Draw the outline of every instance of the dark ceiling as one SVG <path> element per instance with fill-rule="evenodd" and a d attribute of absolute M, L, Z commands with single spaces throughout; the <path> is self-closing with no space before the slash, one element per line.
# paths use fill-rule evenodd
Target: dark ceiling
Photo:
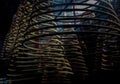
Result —
<path fill-rule="evenodd" d="M 10 27 L 12 20 L 12 18 L 15 13 L 20 2 L 20 0 L 0 0 L 0 12 L 1 10 L 0 15 L 0 39 L 4 39 L 6 34 L 8 31 Z"/>

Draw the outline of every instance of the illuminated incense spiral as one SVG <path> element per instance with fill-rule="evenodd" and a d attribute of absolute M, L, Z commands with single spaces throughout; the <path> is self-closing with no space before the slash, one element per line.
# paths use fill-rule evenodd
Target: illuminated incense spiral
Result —
<path fill-rule="evenodd" d="M 82 1 L 84 2 L 72 0 L 68 2 L 57 2 L 50 0 L 45 1 L 41 0 L 27 0 L 21 4 L 18 11 L 14 17 L 12 25 L 10 30 L 6 37 L 4 44 L 3 52 L 11 54 L 4 56 L 8 56 L 9 60 L 8 74 L 9 80 L 13 82 L 16 81 L 29 81 L 32 79 L 37 79 L 43 84 L 70 84 L 75 82 L 79 80 L 86 80 L 95 72 L 99 72 L 100 70 L 105 71 L 120 70 L 119 64 L 120 54 L 119 42 L 120 34 L 119 35 L 120 29 L 120 22 L 118 17 L 109 1 L 105 0 L 92 0 L 96 3 L 91 3 L 90 0 Z"/>

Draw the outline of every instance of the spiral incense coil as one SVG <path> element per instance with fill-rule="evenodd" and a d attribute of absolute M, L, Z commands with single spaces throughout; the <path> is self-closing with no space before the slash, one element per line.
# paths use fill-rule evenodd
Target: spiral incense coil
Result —
<path fill-rule="evenodd" d="M 4 50 L 8 52 L 10 52 L 10 51 L 12 48 L 14 44 L 14 41 L 16 37 L 18 29 L 18 21 L 13 21 L 12 26 L 11 24 L 11 29 L 7 35 L 6 34 L 6 39 L 4 43 L 5 47 L 5 49 Z M 20 17 L 18 17 L 14 16 L 16 17 L 16 19 Z"/>
<path fill-rule="evenodd" d="M 112 55 L 107 54 L 107 52 L 108 51 L 114 52 L 117 48 L 114 46 L 117 46 L 115 41 L 119 36 L 118 31 L 119 33 L 119 20 L 116 15 L 116 14 L 109 3 L 105 1 L 101 0 L 96 4 L 91 4 L 86 1 L 87 2 L 81 3 L 67 3 L 47 4 L 47 2 L 36 2 L 34 6 L 33 5 L 33 10 L 30 17 L 30 20 L 28 28 L 26 30 L 25 36 L 25 40 L 23 43 L 24 47 L 29 51 L 23 53 L 30 56 L 38 56 L 40 62 L 39 66 L 42 70 L 43 74 L 42 79 L 42 83 L 61 83 L 60 81 L 61 79 L 64 83 L 68 80 L 70 80 L 70 76 L 78 77 L 82 80 L 86 80 L 86 76 L 92 73 L 93 73 L 94 69 L 96 69 L 95 65 L 97 61 L 101 61 L 99 65 L 101 70 L 111 70 L 111 69 L 113 65 L 112 61 L 110 61 L 113 57 L 114 53 L 112 53 Z M 65 65 L 60 67 L 68 66 L 63 71 L 59 71 L 61 70 L 56 66 L 62 63 L 60 61 Z M 113 51 L 112 51 L 108 49 L 106 44 L 110 44 L 110 47 L 111 45 Z M 61 72 L 63 73 L 64 71 L 64 74 L 60 75 L 58 77 L 54 76 L 57 75 L 56 73 L 60 74 Z M 70 47 L 67 51 L 66 49 L 66 45 L 69 45 Z M 98 40 L 103 40 L 102 45 L 99 45 L 100 41 Z M 83 5 L 88 7 L 83 8 L 79 7 Z M 106 5 L 104 6 L 100 5 L 100 3 L 104 3 Z M 102 48 L 98 51 L 97 47 L 101 47 Z M 100 55 L 101 59 L 98 58 L 98 54 Z M 62 6 L 66 6 L 63 9 Z M 107 48 L 107 51 L 103 50 Z M 98 60 L 95 61 L 95 59 L 99 59 Z M 65 63 L 62 61 L 64 59 Z M 67 56 L 68 62 L 66 59 Z M 104 19 L 103 17 L 99 16 L 104 16 Z M 84 46 L 81 45 L 84 44 Z M 71 56 L 73 55 L 74 57 Z M 52 80 L 57 80 L 55 81 Z"/>
<path fill-rule="evenodd" d="M 114 66 L 115 66 L 117 65 L 113 63 L 115 62 L 114 58 L 119 55 L 119 50 L 117 46 L 118 46 L 117 44 L 119 36 L 115 35 L 111 35 L 112 33 L 117 34 L 118 34 L 119 30 L 118 28 L 119 24 L 119 19 L 116 17 L 116 19 L 109 18 L 109 20 L 108 17 L 109 17 L 109 13 L 108 15 L 105 15 L 104 18 L 105 18 L 110 21 L 114 21 L 114 22 L 110 23 L 111 22 L 105 22 L 107 21 L 98 23 L 100 24 L 107 27 L 107 26 L 110 27 L 114 27 L 113 29 L 108 29 L 110 28 L 106 29 L 108 28 L 104 29 L 102 29 L 99 31 L 106 32 L 110 33 L 111 34 L 106 34 L 102 35 L 102 34 L 98 36 L 98 40 L 100 40 L 100 42 L 98 42 L 99 44 L 98 46 L 100 51 L 97 53 L 101 55 L 101 69 L 104 70 L 115 70 Z M 110 3 L 105 2 L 107 1 L 102 1 L 106 4 L 106 7 L 110 7 L 111 6 Z M 114 12 L 112 15 L 116 16 L 116 13 L 114 11 L 112 8 L 112 7 L 110 8 L 112 12 Z M 118 29 L 116 30 L 114 30 L 114 28 Z M 113 23 L 115 22 L 115 24 Z M 101 51 L 100 49 L 101 47 Z"/>
<path fill-rule="evenodd" d="M 85 79 L 88 75 L 88 68 L 87 68 L 84 55 L 82 51 L 82 46 L 81 48 L 82 43 L 78 41 L 78 40 L 75 35 L 71 35 L 71 36 L 67 38 L 72 38 L 71 37 L 75 39 L 69 39 L 71 40 L 68 39 L 67 42 L 64 43 L 67 43 L 65 51 L 66 53 L 66 55 L 70 63 L 74 73 L 74 77 L 79 77 L 78 81 L 79 80 L 85 80 Z M 84 47 L 85 49 L 85 46 Z"/>
<path fill-rule="evenodd" d="M 38 79 L 42 84 L 71 84 L 77 81 L 82 80 L 86 80 L 97 71 L 119 70 L 119 60 L 120 53 L 119 49 L 120 25 L 120 21 L 112 6 L 109 1 L 105 0 L 93 0 L 93 3 L 89 0 L 78 1 L 72 0 L 62 0 L 61 2 L 50 0 L 45 1 L 43 0 L 25 0 L 25 2 L 20 5 L 18 10 L 16 14 L 13 19 L 13 24 L 12 22 L 11 28 L 6 37 L 3 50 L 4 54 L 9 57 L 8 78 L 11 83 L 16 83 Z"/>
<path fill-rule="evenodd" d="M 5 51 L 10 52 L 11 52 L 11 51 L 14 47 L 14 45 L 17 35 L 19 31 L 19 27 L 20 29 L 19 25 L 21 18 L 23 14 L 22 15 L 23 8 L 22 10 L 23 6 L 21 4 L 19 8 L 19 9 L 15 15 L 14 14 L 12 25 L 11 23 L 11 27 L 7 35 L 6 34 L 6 38 L 4 44 L 5 47 L 4 52 L 7 52 Z"/>
<path fill-rule="evenodd" d="M 17 23 L 14 23 L 18 25 L 12 28 L 14 31 L 18 31 L 16 32 L 16 36 L 14 38 L 13 36 L 14 41 L 14 43 L 12 42 L 13 40 L 11 39 L 11 45 L 13 43 L 13 46 L 11 52 L 12 50 L 11 55 L 9 58 L 10 62 L 9 63 L 8 72 L 7 76 L 8 74 L 8 80 L 12 82 L 13 83 L 19 81 L 34 79 L 38 74 L 38 61 L 34 59 L 37 59 L 37 57 L 30 57 L 26 55 L 23 54 L 25 53 L 21 53 L 25 50 L 27 50 L 23 47 L 22 46 L 22 42 L 24 39 L 23 37 L 25 30 L 26 29 L 28 24 L 26 23 L 28 23 L 29 15 L 32 10 L 32 6 L 30 2 L 26 1 L 25 2 L 21 4 L 18 11 L 16 15 L 17 18 L 17 15 L 19 19 L 14 18 L 17 20 Z M 14 32 L 10 31 L 10 34 Z M 10 39 L 11 38 L 12 38 L 11 36 Z M 33 62 L 33 66 L 32 64 Z"/>
<path fill-rule="evenodd" d="M 39 57 L 40 58 L 39 60 L 40 62 L 39 67 L 42 68 L 42 74 L 43 72 L 42 81 L 43 84 L 48 83 L 69 83 L 70 81 L 70 77 L 73 73 L 71 67 L 71 66 L 68 61 L 65 57 L 63 42 L 59 40 L 62 38 L 60 35 L 49 36 L 39 37 L 37 36 L 42 35 L 53 33 L 55 33 L 60 32 L 56 29 L 52 29 L 52 28 L 45 30 L 37 30 L 37 31 L 34 29 L 40 29 L 44 27 L 57 26 L 56 22 L 52 21 L 40 24 L 36 24 L 35 23 L 36 23 L 40 21 L 47 21 L 55 18 L 52 16 L 55 14 L 51 13 L 47 15 L 39 15 L 33 18 L 31 18 L 30 23 L 30 25 L 33 24 L 35 25 L 29 26 L 28 30 L 25 35 L 25 39 L 26 38 L 23 44 L 25 48 L 29 50 L 29 51 L 24 54 L 29 54 L 31 56 L 35 56 L 35 55 Z M 44 3 L 41 3 L 37 6 L 45 7 L 47 3 L 43 2 Z M 37 13 L 42 13 L 43 11 L 44 10 L 39 10 L 39 12 L 33 12 L 32 16 L 33 15 Z M 37 7 L 35 7 L 33 11 L 36 10 Z M 28 39 L 32 37 L 36 37 L 32 39 Z M 30 43 L 31 45 L 31 46 L 29 45 Z M 32 52 L 29 52 L 30 51 Z M 57 77 L 58 76 L 60 77 Z"/>

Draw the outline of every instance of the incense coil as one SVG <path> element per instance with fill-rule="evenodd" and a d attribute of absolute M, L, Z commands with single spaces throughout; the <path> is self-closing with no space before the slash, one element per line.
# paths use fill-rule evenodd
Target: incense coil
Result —
<path fill-rule="evenodd" d="M 42 29 L 40 28 L 50 26 L 54 26 L 58 25 L 53 21 L 50 21 L 52 22 L 46 23 L 38 24 L 30 26 L 29 27 L 27 30 L 26 35 L 25 33 L 25 38 L 26 38 L 23 44 L 25 48 L 26 48 L 31 51 L 33 52 L 31 53 L 26 53 L 24 54 L 28 54 L 32 56 L 32 55 L 34 56 L 35 55 L 39 57 L 40 64 L 39 68 L 40 66 L 42 69 L 43 76 L 42 77 L 42 83 L 57 83 L 62 82 L 63 79 L 63 82 L 70 82 L 69 76 L 73 74 L 72 71 L 71 67 L 67 59 L 65 58 L 64 53 L 64 47 L 61 45 L 63 45 L 62 41 L 58 40 L 62 38 L 61 36 L 57 35 L 51 36 L 39 37 L 39 35 L 42 35 L 52 33 L 56 33 L 59 31 L 56 29 L 51 29 L 40 31 L 42 30 L 34 31 L 36 29 Z M 33 18 L 31 18 L 30 23 L 30 25 L 36 23 L 40 21 L 38 20 L 43 21 L 47 21 L 53 19 L 54 17 L 50 15 L 55 15 L 51 13 L 47 15 L 45 15 L 39 16 L 39 15 Z M 44 3 L 40 3 L 39 7 L 45 6 L 46 3 L 42 2 Z M 43 12 L 41 9 L 39 12 L 36 12 L 39 13 Z M 34 37 L 33 39 L 29 39 L 30 37 Z M 29 46 L 28 43 L 32 45 L 34 46 Z M 35 12 L 32 14 L 36 14 L 37 13 Z M 37 8 L 33 9 L 36 10 L 36 9 Z M 57 76 L 58 74 L 59 78 Z M 52 75 L 52 79 L 51 77 Z"/>
<path fill-rule="evenodd" d="M 10 66 L 12 68 L 9 68 L 10 73 L 9 77 L 16 81 L 19 80 L 21 81 L 25 79 L 26 80 L 37 78 L 36 77 L 37 74 L 40 78 L 42 76 L 41 81 L 43 84 L 48 83 L 46 84 L 53 83 L 71 83 L 71 79 L 75 82 L 75 80 L 87 80 L 86 78 L 90 75 L 96 71 L 96 72 L 100 70 L 119 70 L 119 61 L 116 59 L 119 59 L 119 35 L 120 37 L 119 30 L 120 32 L 119 27 L 120 27 L 119 23 L 120 21 L 111 5 L 108 1 L 100 0 L 93 4 L 86 1 L 82 2 L 72 2 L 59 3 L 45 1 L 36 0 L 36 2 L 32 1 L 30 1 L 32 4 L 32 9 L 30 13 L 29 11 L 29 16 L 26 16 L 23 20 L 23 18 L 19 16 L 21 20 L 15 24 L 19 24 L 20 30 L 16 29 L 11 30 L 14 31 L 19 30 L 15 43 L 12 48 L 12 52 L 10 56 L 11 61 Z M 10 37 L 5 40 L 11 39 L 10 40 L 10 44 L 6 40 L 5 44 L 8 44 L 4 47 L 10 50 L 11 49 L 9 45 L 13 42 Z M 15 70 L 17 70 L 20 69 L 20 72 L 16 74 Z M 21 28 L 25 26 L 25 29 L 21 29 Z M 36 72 L 32 74 L 28 72 Z M 22 31 L 24 31 L 24 33 L 19 33 Z M 76 55 L 73 58 L 72 55 Z M 12 34 L 13 36 L 14 38 L 14 34 Z M 39 73 L 43 73 L 42 75 Z M 17 78 L 13 77 L 18 77 L 18 80 Z M 73 79 L 70 78 L 74 77 Z M 24 24 L 27 23 L 27 25 Z M 22 10 L 25 11 L 27 10 Z M 25 15 L 24 13 L 23 16 Z M 25 18 L 28 17 L 30 18 Z M 25 64 L 24 66 L 22 65 Z"/>
<path fill-rule="evenodd" d="M 28 57 L 22 53 L 22 55 L 21 52 L 22 52 L 26 49 L 23 47 L 22 46 L 22 42 L 24 39 L 23 35 L 24 36 L 25 29 L 26 29 L 28 24 L 26 23 L 28 23 L 29 15 L 32 10 L 32 6 L 30 2 L 26 1 L 24 3 L 20 4 L 20 6 L 18 12 L 16 13 L 16 17 L 20 19 L 13 18 L 18 21 L 17 22 L 17 24 L 15 21 L 15 25 L 16 24 L 18 25 L 14 27 L 13 30 L 16 31 L 17 31 L 15 38 L 14 36 L 14 41 L 13 46 L 11 50 L 11 53 L 9 59 L 9 63 L 7 77 L 8 75 L 8 81 L 10 81 L 12 83 L 21 81 L 25 81 L 30 79 L 34 79 L 35 77 L 32 76 L 37 76 L 38 74 L 38 63 L 35 59 L 37 58 L 35 56 L 34 58 L 30 57 L 26 58 Z M 11 30 L 10 34 L 13 33 Z M 11 35 L 10 38 L 12 38 Z M 33 65 L 30 64 L 34 63 L 33 64 Z M 12 39 L 11 41 L 13 41 Z"/>
<path fill-rule="evenodd" d="M 86 75 L 88 73 L 88 75 L 94 72 L 95 69 L 97 72 L 98 68 L 96 66 L 100 66 L 100 68 L 98 69 L 105 70 L 112 70 L 106 66 L 110 66 L 113 70 L 112 65 L 113 67 L 112 60 L 110 63 L 104 62 L 104 60 L 108 61 L 112 59 L 108 59 L 104 58 L 104 54 L 107 52 L 104 50 L 106 42 L 110 43 L 111 46 L 116 46 L 116 42 L 113 41 L 114 40 L 118 38 L 119 36 L 118 31 L 119 33 L 119 20 L 115 12 L 109 2 L 108 2 L 101 0 L 97 2 L 99 3 L 93 4 L 86 3 L 87 1 L 83 3 L 60 3 L 54 4 L 54 3 L 47 5 L 44 1 L 41 5 L 41 3 L 37 3 L 34 5 L 35 9 L 32 13 L 31 16 L 31 20 L 34 20 L 34 18 L 41 18 L 43 19 L 38 19 L 38 22 L 34 21 L 31 21 L 28 30 L 25 35 L 27 35 L 29 36 L 26 36 L 26 40 L 38 38 L 42 39 L 46 38 L 45 40 L 52 37 L 56 36 L 62 36 L 62 39 L 59 39 L 63 42 L 63 44 L 66 39 L 73 39 L 78 38 L 76 39 L 80 42 L 83 42 L 85 46 L 84 47 L 82 51 L 81 48 L 82 45 L 78 48 L 78 46 L 75 46 L 75 48 L 76 50 L 77 48 L 83 52 L 85 53 L 79 53 L 81 56 L 80 60 L 84 61 L 84 64 L 82 65 L 82 62 L 78 62 L 83 66 L 83 65 L 87 68 L 85 68 L 84 67 Z M 38 35 L 34 33 L 35 36 L 31 36 L 34 34 L 31 32 L 33 32 L 37 31 L 41 33 L 41 34 Z M 37 29 L 33 29 L 31 28 L 35 26 L 33 25 L 39 25 L 39 28 Z M 58 32 L 53 32 L 49 31 L 50 29 L 54 30 L 54 31 L 58 29 L 60 31 Z M 108 54 L 106 54 L 107 58 L 112 58 L 113 60 L 113 57 Z M 80 8 L 81 5 L 88 6 L 87 8 Z M 57 25 L 52 25 L 48 23 L 50 23 L 55 24 L 51 22 L 56 22 Z M 97 60 L 101 62 L 97 65 L 96 64 Z M 106 4 L 103 6 L 98 2 Z M 74 35 L 74 33 L 76 37 L 69 37 L 73 35 Z M 116 50 L 116 48 L 115 47 L 111 47 L 114 49 L 112 50 Z M 39 50 L 36 48 L 32 48 L 30 49 Z M 48 44 L 47 43 L 46 41 L 43 45 L 44 47 L 44 44 Z M 93 40 L 91 41 L 90 42 L 90 37 Z M 97 48 L 101 47 L 101 49 L 100 50 Z M 63 5 L 66 8 L 62 8 Z M 80 10 L 83 13 L 79 13 Z M 100 40 L 103 40 L 103 42 L 100 42 Z M 111 44 L 111 42 L 112 41 L 114 43 L 112 44 Z M 73 52 L 76 54 L 76 53 L 79 54 L 77 52 Z M 107 37 L 112 37 L 111 39 Z M 79 7 L 74 7 L 74 6 L 78 6 Z M 74 46 L 75 44 L 74 43 L 74 40 L 73 42 Z M 99 43 L 102 44 L 102 45 L 99 45 Z M 100 59 L 99 57 L 98 55 L 100 55 Z M 103 14 L 103 17 L 99 17 L 102 16 Z M 110 41 L 106 41 L 109 40 L 111 40 L 111 41 Z M 73 14 L 76 13 L 76 15 Z M 110 26 L 107 25 L 111 24 L 110 25 Z M 72 45 L 71 43 L 70 47 Z M 43 53 L 44 52 L 40 53 L 43 54 Z M 92 47 L 91 45 L 92 43 Z"/>
<path fill-rule="evenodd" d="M 66 40 L 68 41 L 64 43 L 68 43 L 66 45 L 66 50 L 65 48 L 66 55 L 70 63 L 73 70 L 74 76 L 73 77 L 77 78 L 75 79 L 82 80 L 86 80 L 86 78 L 88 75 L 88 69 L 86 63 L 85 56 L 83 52 L 83 48 L 87 48 L 84 46 L 84 43 L 80 41 L 80 43 L 76 37 L 76 35 L 71 35 L 71 36 L 67 38 L 73 38 L 73 39 L 68 40 L 70 39 Z M 80 77 L 78 78 L 75 77 Z"/>

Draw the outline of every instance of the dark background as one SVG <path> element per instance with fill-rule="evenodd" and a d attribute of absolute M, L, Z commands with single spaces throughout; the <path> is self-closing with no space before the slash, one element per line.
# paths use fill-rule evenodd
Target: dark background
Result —
<path fill-rule="evenodd" d="M 0 0 L 0 12 L 1 10 L 0 15 L 0 40 L 4 40 L 5 36 L 9 29 L 12 21 L 12 18 L 15 13 L 20 2 L 20 0 Z"/>
<path fill-rule="evenodd" d="M 20 0 L 0 0 L 0 51 L 1 51 L 5 37 L 7 33 L 8 32 L 11 25 L 13 15 L 14 15 L 17 10 L 18 7 L 20 3 Z"/>

